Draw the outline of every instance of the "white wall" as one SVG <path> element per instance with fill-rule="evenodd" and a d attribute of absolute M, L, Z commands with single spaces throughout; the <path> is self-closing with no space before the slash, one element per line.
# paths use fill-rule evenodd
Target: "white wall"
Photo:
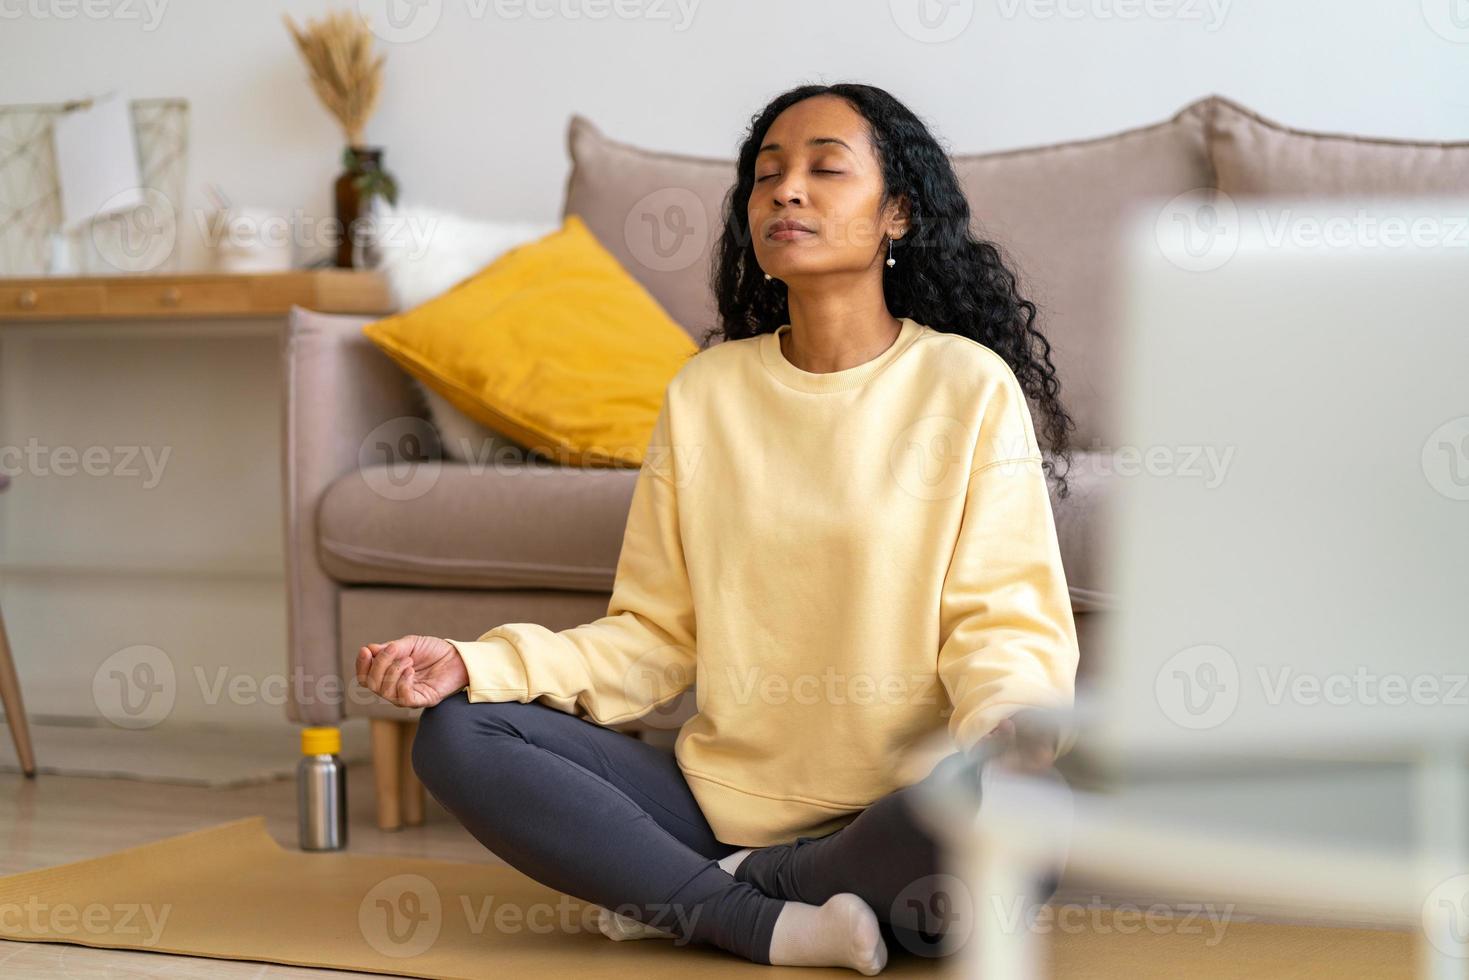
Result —
<path fill-rule="evenodd" d="M 1094 135 L 1163 118 L 1201 94 L 1220 93 L 1290 125 L 1388 136 L 1469 139 L 1469 12 L 1455 34 L 1451 12 L 1465 0 L 849 0 L 588 0 L 410 0 L 390 1 L 431 19 L 435 27 L 418 41 L 382 44 L 387 54 L 387 92 L 366 138 L 382 146 L 408 200 L 505 218 L 550 219 L 560 206 L 565 172 L 564 130 L 570 112 L 584 113 L 614 137 L 668 150 L 730 156 L 749 117 L 773 94 L 801 81 L 861 80 L 889 88 L 931 123 L 955 153 Z M 298 22 L 327 8 L 320 2 L 193 0 L 0 0 L 0 102 L 52 101 L 95 93 L 119 84 L 138 97 L 187 97 L 193 106 L 187 208 L 204 208 L 203 183 L 217 181 L 236 203 L 273 204 L 327 217 L 342 139 L 308 85 L 280 15 L 287 9 Z M 898 27 L 922 5 L 947 13 L 946 27 L 965 26 L 952 40 L 926 44 Z M 191 219 L 183 243 L 185 264 L 202 262 Z M 390 0 L 362 0 L 364 8 L 380 8 Z"/>

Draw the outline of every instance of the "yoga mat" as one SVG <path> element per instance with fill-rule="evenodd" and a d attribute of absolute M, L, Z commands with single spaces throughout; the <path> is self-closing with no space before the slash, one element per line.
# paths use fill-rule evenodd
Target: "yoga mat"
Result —
<path fill-rule="evenodd" d="M 687 977 L 859 977 L 848 970 L 758 966 L 714 948 L 654 940 L 615 943 L 595 931 L 595 907 L 546 888 L 507 866 L 340 852 L 312 854 L 279 845 L 266 831 L 264 818 L 256 815 L 96 858 L 0 878 L 0 938 L 245 960 L 449 980 L 478 980 L 487 975 L 519 978 L 585 976 L 608 980 L 682 980 Z M 1075 907 L 1070 919 L 1057 919 L 1048 939 L 1059 978 L 1198 978 L 1412 978 L 1411 934 L 1403 932 L 1229 922 L 1222 936 L 1205 922 L 1160 928 L 1157 916 L 1125 918 Z M 884 978 L 955 976 L 958 957 L 926 958 L 898 951 L 891 956 Z"/>

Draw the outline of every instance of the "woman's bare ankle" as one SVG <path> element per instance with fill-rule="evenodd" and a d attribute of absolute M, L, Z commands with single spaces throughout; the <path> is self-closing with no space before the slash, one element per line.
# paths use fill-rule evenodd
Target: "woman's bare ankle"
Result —
<path fill-rule="evenodd" d="M 725 857 L 718 860 L 720 867 L 728 873 L 733 876 L 739 866 L 749 854 L 753 852 L 754 848 L 744 848 L 730 854 Z"/>

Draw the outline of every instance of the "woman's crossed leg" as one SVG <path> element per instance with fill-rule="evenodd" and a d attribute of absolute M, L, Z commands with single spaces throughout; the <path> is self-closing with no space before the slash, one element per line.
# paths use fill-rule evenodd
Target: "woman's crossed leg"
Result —
<path fill-rule="evenodd" d="M 413 768 L 430 793 L 486 847 L 524 874 L 549 887 L 671 933 L 676 941 L 710 944 L 760 964 L 848 966 L 870 976 L 883 968 L 887 952 L 874 914 L 854 894 L 836 894 L 817 904 L 776 898 L 726 872 L 718 862 L 741 848 L 717 841 L 671 754 L 630 736 L 536 702 L 470 702 L 462 690 L 422 712 L 412 750 Z"/>
<path fill-rule="evenodd" d="M 953 787 L 964 792 L 977 815 L 982 795 L 976 760 L 959 751 L 941 759 L 925 779 L 878 799 L 837 831 L 818 837 L 802 836 L 789 843 L 754 849 L 740 859 L 733 874 L 737 880 L 755 885 L 764 895 L 818 905 L 835 893 L 855 893 L 871 906 L 882 924 L 885 940 L 915 954 L 928 957 L 953 955 L 972 932 L 981 897 L 971 893 L 942 845 L 919 819 L 916 796 L 937 780 L 952 781 Z M 1040 883 L 1035 898 L 1043 902 L 1055 892 L 1059 880 L 1053 872 Z"/>

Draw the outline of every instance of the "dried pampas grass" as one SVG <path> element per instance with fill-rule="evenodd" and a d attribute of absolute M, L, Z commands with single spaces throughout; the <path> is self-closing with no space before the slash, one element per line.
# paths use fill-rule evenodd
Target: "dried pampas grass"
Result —
<path fill-rule="evenodd" d="M 331 11 L 321 20 L 308 20 L 304 29 L 298 27 L 288 14 L 283 17 L 309 70 L 313 88 L 324 105 L 342 125 L 349 146 L 361 145 L 362 133 L 380 98 L 385 55 L 372 55 L 373 36 L 365 20 L 355 12 Z"/>

